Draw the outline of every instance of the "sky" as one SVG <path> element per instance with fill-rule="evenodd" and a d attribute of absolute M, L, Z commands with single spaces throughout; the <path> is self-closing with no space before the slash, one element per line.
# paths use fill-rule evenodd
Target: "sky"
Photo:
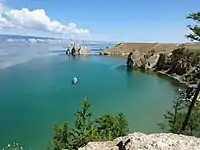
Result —
<path fill-rule="evenodd" d="M 200 0 L 121 0 L 0 0 L 0 34 L 14 34 L 27 35 L 46 36 L 64 38 L 71 38 L 89 40 L 119 41 L 122 42 L 151 42 L 176 43 L 187 42 L 184 35 L 189 32 L 189 31 L 185 25 L 194 23 L 186 19 L 187 14 L 193 12 L 200 11 Z"/>

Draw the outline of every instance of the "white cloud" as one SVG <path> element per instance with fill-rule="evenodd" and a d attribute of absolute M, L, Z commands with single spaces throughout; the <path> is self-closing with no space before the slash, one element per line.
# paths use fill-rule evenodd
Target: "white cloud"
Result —
<path fill-rule="evenodd" d="M 82 28 L 78 28 L 76 24 L 75 23 L 63 24 L 57 20 L 53 20 L 46 14 L 45 10 L 42 9 L 30 10 L 27 8 L 23 8 L 19 10 L 17 9 L 11 9 L 4 5 L 0 0 L 0 33 L 7 33 L 12 34 L 10 33 L 17 34 L 39 34 L 44 35 L 44 34 L 48 35 L 57 36 L 68 37 L 72 37 L 77 38 L 87 36 L 85 37 L 90 37 L 90 31 L 87 29 Z"/>

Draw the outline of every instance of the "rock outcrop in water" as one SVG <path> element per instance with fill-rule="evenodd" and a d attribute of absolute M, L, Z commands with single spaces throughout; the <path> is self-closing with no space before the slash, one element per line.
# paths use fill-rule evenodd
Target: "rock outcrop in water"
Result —
<path fill-rule="evenodd" d="M 126 63 L 127 67 L 132 69 L 134 67 L 135 63 L 134 64 L 134 59 L 132 58 L 133 54 L 131 51 L 127 58 L 127 62 Z"/>
<path fill-rule="evenodd" d="M 95 142 L 89 142 L 85 147 L 81 148 L 78 149 L 80 150 L 200 150 L 200 138 L 198 138 L 191 136 L 180 135 L 169 133 L 149 134 L 149 135 L 141 133 L 134 133 L 128 135 L 124 137 L 120 137 L 114 140 L 115 141 Z"/>
<path fill-rule="evenodd" d="M 91 54 L 91 50 L 87 47 L 85 46 L 80 46 L 76 43 L 72 43 L 70 47 L 66 52 L 66 54 L 73 55 L 73 56 L 78 55 L 80 55 Z"/>

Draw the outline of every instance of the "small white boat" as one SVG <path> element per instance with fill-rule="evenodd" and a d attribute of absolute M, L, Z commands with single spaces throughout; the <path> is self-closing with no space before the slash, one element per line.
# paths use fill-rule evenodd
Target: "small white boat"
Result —
<path fill-rule="evenodd" d="M 73 79 L 73 84 L 75 84 L 79 81 L 78 80 L 75 76 Z"/>

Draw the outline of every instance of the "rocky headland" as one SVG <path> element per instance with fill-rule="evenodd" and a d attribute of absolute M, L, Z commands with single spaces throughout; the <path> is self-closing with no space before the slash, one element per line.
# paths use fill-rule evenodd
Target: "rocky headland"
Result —
<path fill-rule="evenodd" d="M 171 44 L 149 43 L 120 43 L 115 46 L 111 48 L 105 50 L 101 52 L 101 55 L 118 55 L 127 57 L 127 61 L 126 64 L 128 68 L 140 68 L 146 70 L 154 71 L 158 73 L 164 74 L 177 80 L 182 83 L 189 85 L 191 85 L 196 84 L 200 76 L 200 69 L 199 71 L 200 65 L 200 44 Z"/>

